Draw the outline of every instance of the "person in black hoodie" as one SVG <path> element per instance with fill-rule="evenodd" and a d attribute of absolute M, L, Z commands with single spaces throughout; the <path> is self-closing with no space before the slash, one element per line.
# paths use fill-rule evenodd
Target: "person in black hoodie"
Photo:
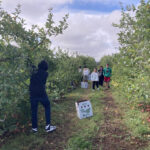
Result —
<path fill-rule="evenodd" d="M 103 66 L 100 66 L 100 69 L 98 70 L 99 78 L 99 85 L 102 86 L 103 86 L 104 77 L 103 72 Z"/>
<path fill-rule="evenodd" d="M 46 91 L 45 86 L 48 75 L 47 69 L 48 71 L 48 66 L 47 62 L 43 60 L 38 65 L 38 70 L 33 72 L 30 79 L 30 87 L 29 85 L 30 97 L 31 106 L 32 116 L 32 130 L 33 132 L 37 132 L 38 122 L 37 124 L 38 120 L 37 118 L 38 104 L 39 102 L 44 106 L 45 110 L 46 124 L 45 128 L 46 132 L 50 132 L 56 129 L 56 126 L 51 126 L 51 117 L 50 106 L 50 102 L 46 93 Z"/>

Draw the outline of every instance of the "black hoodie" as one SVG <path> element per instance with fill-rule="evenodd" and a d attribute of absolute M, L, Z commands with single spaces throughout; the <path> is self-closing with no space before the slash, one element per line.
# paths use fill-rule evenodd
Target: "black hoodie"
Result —
<path fill-rule="evenodd" d="M 41 61 L 38 66 L 38 68 L 37 72 L 35 72 L 31 75 L 30 82 L 29 90 L 30 92 L 30 97 L 33 98 L 40 98 L 47 97 L 46 91 L 45 88 L 46 81 L 48 76 L 48 71 L 47 73 L 48 67 L 48 65 L 46 61 Z"/>

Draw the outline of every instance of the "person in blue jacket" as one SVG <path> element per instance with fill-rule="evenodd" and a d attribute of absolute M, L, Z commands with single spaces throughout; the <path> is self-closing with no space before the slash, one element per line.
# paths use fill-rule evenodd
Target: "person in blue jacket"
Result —
<path fill-rule="evenodd" d="M 30 96 L 31 107 L 32 117 L 32 130 L 33 132 L 37 132 L 38 130 L 38 121 L 37 117 L 38 105 L 39 102 L 44 106 L 45 110 L 46 125 L 45 128 L 46 132 L 50 132 L 56 129 L 56 126 L 52 126 L 51 123 L 51 111 L 50 102 L 47 95 L 45 87 L 46 82 L 48 75 L 48 71 L 47 73 L 48 67 L 48 66 L 47 62 L 43 60 L 38 65 L 38 70 L 33 72 L 30 79 L 30 84 L 29 88 Z"/>

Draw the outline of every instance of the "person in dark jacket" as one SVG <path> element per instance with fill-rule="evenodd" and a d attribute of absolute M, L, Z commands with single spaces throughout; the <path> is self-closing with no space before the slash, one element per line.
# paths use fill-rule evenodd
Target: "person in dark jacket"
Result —
<path fill-rule="evenodd" d="M 33 132 L 37 132 L 38 124 L 37 114 L 38 108 L 38 104 L 39 102 L 44 106 L 45 110 L 46 125 L 45 128 L 46 132 L 50 132 L 56 129 L 56 126 L 51 126 L 51 121 L 50 102 L 46 93 L 46 91 L 45 86 L 48 75 L 47 69 L 48 71 L 48 66 L 47 62 L 43 60 L 38 65 L 38 70 L 33 72 L 30 79 L 30 87 L 29 85 L 30 97 L 31 106 L 32 116 L 32 130 Z"/>
<path fill-rule="evenodd" d="M 103 86 L 104 77 L 103 72 L 103 66 L 100 66 L 100 69 L 98 70 L 99 80 L 99 85 Z"/>

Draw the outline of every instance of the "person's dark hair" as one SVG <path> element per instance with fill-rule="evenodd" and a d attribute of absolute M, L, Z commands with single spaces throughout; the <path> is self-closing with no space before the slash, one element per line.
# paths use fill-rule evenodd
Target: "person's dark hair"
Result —
<path fill-rule="evenodd" d="M 93 69 L 97 71 L 97 68 L 96 67 Z"/>
<path fill-rule="evenodd" d="M 81 66 L 78 67 L 81 68 Z"/>
<path fill-rule="evenodd" d="M 47 71 L 48 69 L 48 65 L 46 61 L 44 60 L 42 60 L 38 65 L 38 69 L 41 70 Z"/>
<path fill-rule="evenodd" d="M 86 64 L 85 66 L 84 64 L 84 68 L 87 68 Z"/>

